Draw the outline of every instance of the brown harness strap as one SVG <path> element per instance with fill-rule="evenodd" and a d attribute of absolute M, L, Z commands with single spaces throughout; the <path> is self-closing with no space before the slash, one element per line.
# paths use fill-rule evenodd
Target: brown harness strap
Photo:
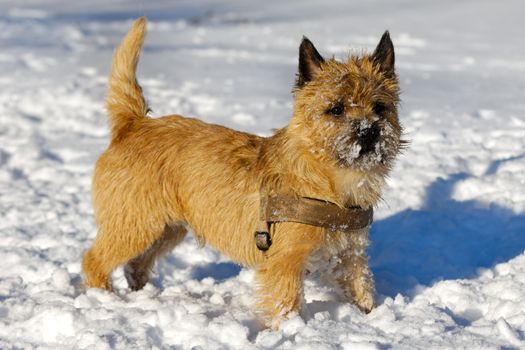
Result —
<path fill-rule="evenodd" d="M 373 220 L 373 208 L 363 209 L 359 207 L 341 208 L 333 203 L 321 200 L 303 197 L 298 198 L 283 196 L 275 196 L 271 197 L 262 197 L 261 202 L 260 220 L 270 224 L 277 222 L 294 222 L 346 232 L 362 229 L 370 225 Z"/>

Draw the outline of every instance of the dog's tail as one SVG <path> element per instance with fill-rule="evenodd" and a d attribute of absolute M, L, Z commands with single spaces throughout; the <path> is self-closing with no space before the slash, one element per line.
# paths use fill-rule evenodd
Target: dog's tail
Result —
<path fill-rule="evenodd" d="M 109 77 L 109 86 L 106 101 L 106 105 L 112 130 L 112 140 L 118 140 L 123 138 L 136 121 L 145 117 L 148 111 L 148 107 L 143 95 L 142 90 L 136 79 L 136 70 L 145 35 L 146 17 L 141 17 L 136 20 L 116 51 L 113 58 L 111 70 Z"/>

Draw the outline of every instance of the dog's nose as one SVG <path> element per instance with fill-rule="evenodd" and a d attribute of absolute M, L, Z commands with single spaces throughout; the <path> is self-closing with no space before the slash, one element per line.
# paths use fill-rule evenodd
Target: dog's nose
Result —
<path fill-rule="evenodd" d="M 380 131 L 378 127 L 375 125 L 373 125 L 369 127 L 360 131 L 359 134 L 360 142 L 362 149 L 361 147 L 361 152 L 362 154 L 370 151 L 373 150 L 376 143 L 380 135 Z"/>
<path fill-rule="evenodd" d="M 361 139 L 364 143 L 375 143 L 377 140 L 379 136 L 380 132 L 378 127 L 374 125 L 371 126 L 371 127 L 364 129 L 360 131 L 359 135 Z"/>

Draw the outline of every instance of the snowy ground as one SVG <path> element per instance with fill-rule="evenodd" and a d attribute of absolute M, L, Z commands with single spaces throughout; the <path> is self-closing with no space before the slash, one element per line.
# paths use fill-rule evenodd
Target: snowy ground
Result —
<path fill-rule="evenodd" d="M 521 0 L 488 1 L 297 1 L 135 1 L 3 0 L 0 4 L 0 330 L 0 348 L 99 349 L 111 348 L 242 349 L 299 348 L 303 349 L 464 348 L 472 349 L 525 348 L 525 56 L 523 16 L 525 5 Z M 116 294 L 80 288 L 80 257 L 96 234 L 90 201 L 90 180 L 93 164 L 109 140 L 103 105 L 106 77 L 113 49 L 130 26 L 130 19 L 142 15 L 150 17 L 149 34 L 138 74 L 156 116 L 171 112 L 197 116 L 205 120 L 264 135 L 285 124 L 291 112 L 291 89 L 297 63 L 297 47 L 303 33 L 313 40 L 323 54 L 344 57 L 350 48 L 371 50 L 385 29 L 392 31 L 403 92 L 401 117 L 412 145 L 397 163 L 376 216 L 372 232 L 371 260 L 378 286 L 378 307 L 366 316 L 354 307 L 334 300 L 330 291 L 313 281 L 307 281 L 305 313 L 286 322 L 278 331 L 263 330 L 252 310 L 253 272 L 237 266 L 210 248 L 199 249 L 191 237 L 157 266 L 153 282 L 140 292 L 129 292 L 121 271 L 115 273 Z"/>

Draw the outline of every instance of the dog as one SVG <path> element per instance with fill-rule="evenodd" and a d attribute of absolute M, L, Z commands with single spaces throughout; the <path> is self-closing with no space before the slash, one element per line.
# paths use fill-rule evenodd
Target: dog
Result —
<path fill-rule="evenodd" d="M 366 252 L 368 244 L 368 226 L 350 232 L 297 221 L 282 220 L 261 231 L 261 199 L 277 196 L 299 200 L 303 198 L 319 200 L 336 208 L 371 208 L 379 201 L 386 177 L 403 145 L 402 130 L 398 117 L 399 87 L 394 67 L 395 57 L 393 45 L 387 30 L 372 54 L 351 55 L 343 62 L 322 57 L 309 39 L 304 36 L 300 45 L 298 70 L 294 91 L 293 115 L 288 125 L 266 138 L 176 115 L 154 118 L 148 117 L 148 107 L 135 74 L 145 34 L 146 18 L 138 18 L 114 54 L 109 80 L 107 107 L 111 129 L 111 143 L 95 164 L 92 187 L 93 204 L 98 233 L 92 246 L 83 256 L 85 286 L 112 290 L 110 275 L 117 266 L 124 265 L 125 276 L 131 290 L 139 290 L 148 282 L 155 260 L 181 243 L 190 227 L 199 242 L 211 245 L 238 263 L 256 269 L 257 308 L 269 325 L 277 326 L 287 316 L 300 310 L 302 299 L 302 285 L 307 271 L 323 266 L 336 291 L 363 311 L 368 313 L 374 306 L 374 283 Z M 254 232 L 262 233 L 263 248 L 254 242 Z"/>

